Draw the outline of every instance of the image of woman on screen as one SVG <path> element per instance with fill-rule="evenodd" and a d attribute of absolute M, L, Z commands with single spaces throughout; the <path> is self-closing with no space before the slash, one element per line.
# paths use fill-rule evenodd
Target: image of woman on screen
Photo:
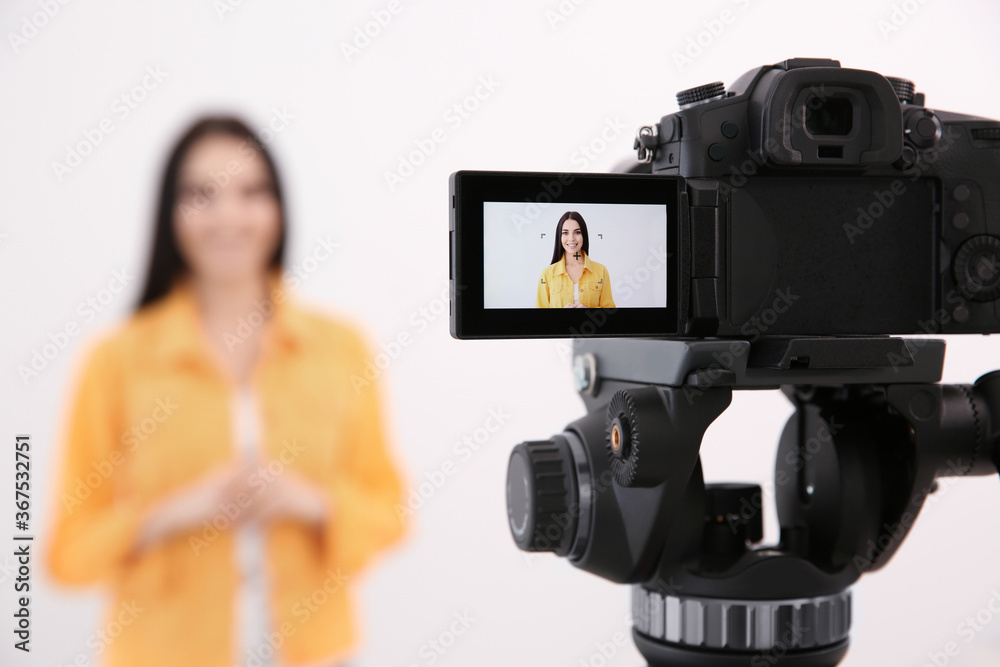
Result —
<path fill-rule="evenodd" d="M 581 214 L 574 211 L 568 211 L 561 216 L 556 227 L 554 248 L 551 264 L 543 270 L 537 287 L 536 308 L 614 308 L 610 279 L 606 267 L 590 258 L 587 226 Z"/>

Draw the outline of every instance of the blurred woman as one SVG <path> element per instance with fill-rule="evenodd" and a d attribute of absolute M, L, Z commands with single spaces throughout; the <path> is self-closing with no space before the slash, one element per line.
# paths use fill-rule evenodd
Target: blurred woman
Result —
<path fill-rule="evenodd" d="M 401 481 L 386 447 L 377 388 L 368 372 L 368 348 L 354 326 L 299 305 L 281 278 L 287 226 L 278 176 L 272 159 L 247 126 L 231 118 L 208 118 L 192 126 L 171 152 L 162 180 L 149 274 L 136 313 L 90 349 L 79 377 L 65 429 L 57 513 L 47 560 L 54 577 L 69 584 L 106 583 L 115 598 L 107 616 L 125 627 L 106 649 L 105 664 L 122 667 L 338 665 L 353 651 L 356 635 L 348 595 L 351 583 L 372 557 L 402 535 Z M 131 610 L 127 625 L 122 620 L 123 608 Z"/>
<path fill-rule="evenodd" d="M 550 265 L 543 270 L 536 290 L 536 308 L 614 308 L 609 275 L 605 266 L 589 258 L 589 235 L 582 215 L 574 211 L 568 211 L 561 216 L 556 227 L 554 249 Z"/>

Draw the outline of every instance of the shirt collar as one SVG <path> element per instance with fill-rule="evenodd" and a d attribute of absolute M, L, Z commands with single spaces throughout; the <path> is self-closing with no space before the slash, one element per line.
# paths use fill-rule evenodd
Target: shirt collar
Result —
<path fill-rule="evenodd" d="M 564 252 L 562 257 L 556 265 L 554 272 L 555 275 L 566 273 L 566 254 Z M 584 252 L 584 271 L 592 271 L 592 263 L 588 253 Z"/>
<path fill-rule="evenodd" d="M 166 360 L 187 360 L 204 358 L 208 341 L 203 332 L 196 297 L 190 277 L 186 276 L 176 280 L 171 290 L 159 305 L 157 318 L 160 334 L 155 344 L 155 353 Z M 266 353 L 273 347 L 294 350 L 302 346 L 309 334 L 307 316 L 291 296 L 287 285 L 283 280 L 279 272 L 272 270 L 267 274 L 268 294 L 265 300 L 255 312 L 264 317 L 270 312 L 270 326 L 262 342 L 262 353 Z M 234 344 L 248 337 L 254 325 L 260 326 L 256 315 L 251 315 L 235 323 L 227 335 Z"/>

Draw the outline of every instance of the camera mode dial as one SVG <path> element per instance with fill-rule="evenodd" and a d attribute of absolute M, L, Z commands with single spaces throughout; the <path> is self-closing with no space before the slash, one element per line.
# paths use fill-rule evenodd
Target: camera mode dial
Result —
<path fill-rule="evenodd" d="M 886 77 L 895 92 L 897 97 L 901 103 L 912 104 L 915 99 L 915 85 L 913 81 L 907 79 L 896 77 Z"/>
<path fill-rule="evenodd" d="M 724 83 L 720 81 L 702 85 L 681 91 L 676 94 L 678 105 L 681 109 L 712 100 L 725 98 L 726 94 Z"/>

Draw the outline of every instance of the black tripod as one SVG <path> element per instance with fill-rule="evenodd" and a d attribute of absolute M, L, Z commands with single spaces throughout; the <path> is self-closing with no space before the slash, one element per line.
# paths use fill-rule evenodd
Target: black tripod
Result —
<path fill-rule="evenodd" d="M 549 440 L 522 443 L 511 452 L 507 488 L 510 525 L 518 547 L 567 556 L 575 566 L 616 582 L 633 584 L 634 641 L 651 666 L 836 665 L 847 652 L 851 620 L 850 587 L 861 575 L 884 566 L 902 543 L 938 477 L 996 474 L 1000 455 L 1000 370 L 985 375 L 972 385 L 940 385 L 945 345 L 938 339 L 864 338 L 772 338 L 751 343 L 741 340 L 578 339 L 574 351 L 574 366 L 588 414 Z M 760 546 L 763 535 L 761 488 L 753 484 L 704 484 L 698 450 L 706 429 L 731 403 L 733 389 L 780 388 L 797 406 L 780 439 L 774 481 L 781 537 L 777 545 Z"/>

